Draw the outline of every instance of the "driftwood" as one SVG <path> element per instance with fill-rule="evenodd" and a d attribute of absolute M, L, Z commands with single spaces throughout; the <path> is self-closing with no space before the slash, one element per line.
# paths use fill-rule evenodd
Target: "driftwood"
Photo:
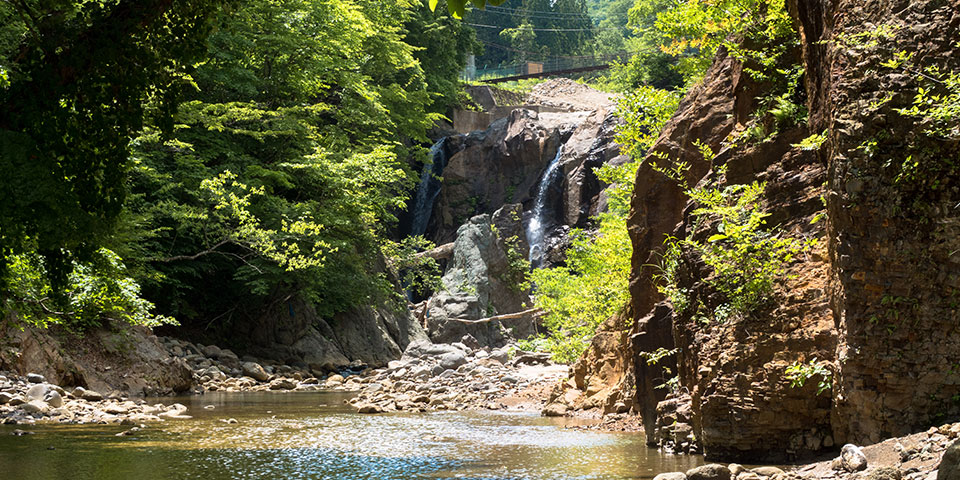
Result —
<path fill-rule="evenodd" d="M 427 258 L 431 258 L 435 260 L 448 260 L 452 258 L 454 250 L 454 242 L 444 244 L 423 252 L 419 252 L 415 254 L 415 257 L 420 258 L 426 257 Z"/>
<path fill-rule="evenodd" d="M 520 319 L 529 316 L 535 318 L 541 316 L 545 313 L 542 309 L 534 308 L 523 311 L 514 313 L 512 313 L 499 315 L 475 320 L 452 318 L 446 319 L 449 321 L 454 321 L 462 323 L 470 323 L 470 324 L 491 322 L 496 321 Z"/>

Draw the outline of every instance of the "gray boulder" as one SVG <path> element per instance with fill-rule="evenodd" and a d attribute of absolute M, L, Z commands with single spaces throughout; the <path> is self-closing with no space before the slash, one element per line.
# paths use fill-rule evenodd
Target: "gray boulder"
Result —
<path fill-rule="evenodd" d="M 730 471 L 726 466 L 719 464 L 706 464 L 689 470 L 685 473 L 688 480 L 731 480 L 731 475 Z"/>
<path fill-rule="evenodd" d="M 456 369 L 462 365 L 467 363 L 466 357 L 462 353 L 458 352 L 448 352 L 450 353 L 443 354 L 440 358 L 440 365 L 446 370 Z"/>
<path fill-rule="evenodd" d="M 458 229 L 452 258 L 442 279 L 442 289 L 428 301 L 426 316 L 427 331 L 434 342 L 457 342 L 467 335 L 473 336 L 479 346 L 502 344 L 507 337 L 503 334 L 512 326 L 507 326 L 498 321 L 470 322 L 497 315 L 522 311 L 529 300 L 528 292 L 520 291 L 516 285 L 517 280 L 504 246 L 493 229 L 490 215 L 479 215 L 472 218 Z M 525 331 L 515 333 L 522 336 Z"/>
<path fill-rule="evenodd" d="M 655 476 L 652 480 L 686 480 L 686 474 L 683 472 L 668 472 L 666 473 L 661 473 Z"/>
<path fill-rule="evenodd" d="M 867 468 L 867 460 L 865 455 L 860 448 L 852 444 L 845 444 L 841 450 L 841 465 L 845 471 L 852 472 L 861 471 Z"/>
<path fill-rule="evenodd" d="M 270 375 L 268 374 L 260 364 L 253 362 L 244 362 L 241 366 L 244 375 L 248 376 L 262 382 L 268 380 Z"/>
<path fill-rule="evenodd" d="M 937 480 L 960 480 L 960 439 L 953 442 L 947 447 L 942 456 L 937 475 Z"/>

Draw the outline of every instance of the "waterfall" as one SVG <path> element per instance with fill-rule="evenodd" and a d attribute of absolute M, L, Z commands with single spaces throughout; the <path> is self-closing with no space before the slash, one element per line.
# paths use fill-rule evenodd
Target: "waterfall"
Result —
<path fill-rule="evenodd" d="M 423 235 L 426 231 L 432 212 L 435 201 L 440 192 L 441 182 L 435 177 L 441 175 L 447 161 L 445 152 L 443 147 L 446 140 L 445 136 L 431 147 L 429 155 L 431 161 L 425 164 L 421 173 L 420 183 L 417 189 L 411 213 L 410 235 Z"/>
<path fill-rule="evenodd" d="M 551 210 L 547 205 L 550 187 L 554 184 L 560 172 L 560 161 L 563 151 L 562 144 L 553 159 L 548 166 L 539 183 L 530 220 L 527 227 L 526 235 L 530 249 L 528 258 L 532 267 L 537 268 L 542 264 L 544 253 L 544 238 Z"/>

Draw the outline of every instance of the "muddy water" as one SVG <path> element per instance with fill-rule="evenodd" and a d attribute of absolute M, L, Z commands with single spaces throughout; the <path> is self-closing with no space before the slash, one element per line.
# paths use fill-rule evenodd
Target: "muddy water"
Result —
<path fill-rule="evenodd" d="M 177 399 L 189 407 L 194 419 L 154 424 L 131 436 L 114 436 L 131 426 L 0 426 L 0 479 L 273 479 L 634 479 L 651 478 L 659 472 L 689 469 L 703 461 L 698 457 L 662 456 L 644 446 L 642 434 L 610 434 L 576 429 L 572 420 L 544 418 L 528 414 L 472 412 L 443 412 L 415 414 L 360 415 L 341 403 L 349 396 L 332 393 L 309 392 L 281 394 L 277 393 L 212 394 Z M 34 431 L 34 435 L 12 436 L 14 428 Z M 233 418 L 237 424 L 222 421 Z"/>

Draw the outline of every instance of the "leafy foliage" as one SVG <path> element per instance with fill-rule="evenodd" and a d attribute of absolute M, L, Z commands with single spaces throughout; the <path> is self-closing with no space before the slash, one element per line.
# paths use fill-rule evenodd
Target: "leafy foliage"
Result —
<path fill-rule="evenodd" d="M 567 266 L 548 269 L 540 269 L 532 271 L 532 279 L 535 286 L 535 306 L 546 311 L 543 322 L 549 331 L 549 349 L 557 361 L 571 362 L 580 356 L 587 347 L 597 328 L 601 323 L 618 312 L 626 303 L 629 297 L 628 280 L 630 265 L 631 244 L 623 218 L 608 213 L 600 215 L 598 231 L 594 237 L 580 230 L 572 230 L 573 242 L 567 253 Z"/>
<path fill-rule="evenodd" d="M 63 325 L 71 329 L 78 330 L 100 325 L 107 319 L 119 320 L 133 325 L 156 326 L 163 324 L 177 324 L 172 318 L 153 313 L 154 305 L 140 296 L 140 286 L 135 280 L 127 275 L 121 259 L 110 250 L 101 248 L 89 263 L 74 263 L 65 288 L 61 291 L 56 291 L 51 287 L 40 256 L 36 254 L 22 254 L 9 258 L 11 275 L 9 296 L 4 300 L 5 308 L 16 313 L 18 321 L 23 324 L 44 327 L 55 324 Z M 58 295 L 65 298 L 59 302 L 51 301 Z M 58 312 L 56 305 L 63 305 L 65 309 Z"/>
<path fill-rule="evenodd" d="M 817 385 L 817 396 L 825 392 L 829 392 L 832 387 L 832 373 L 825 364 L 819 362 L 815 357 L 808 363 L 797 362 L 787 367 L 785 371 L 786 377 L 791 383 L 791 387 L 798 388 L 803 387 L 807 381 L 815 377 L 819 377 Z"/>
<path fill-rule="evenodd" d="M 677 275 L 685 247 L 692 250 L 712 269 L 712 274 L 704 281 L 723 295 L 724 303 L 709 312 L 699 305 L 696 314 L 704 321 L 724 321 L 748 316 L 770 300 L 776 280 L 785 274 L 786 268 L 796 256 L 814 244 L 816 239 L 804 242 L 783 235 L 779 232 L 764 230 L 765 218 L 770 215 L 761 208 L 760 201 L 765 185 L 757 182 L 749 185 L 733 185 L 722 188 L 697 188 L 686 193 L 701 206 L 692 212 L 699 224 L 710 222 L 716 232 L 704 242 L 693 239 L 694 235 L 684 240 L 670 239 L 661 264 L 660 290 L 673 304 L 676 311 L 684 313 L 690 305 L 687 293 L 681 286 Z"/>
<path fill-rule="evenodd" d="M 0 187 L 0 251 L 6 259 L 36 249 L 55 285 L 64 285 L 73 267 L 72 257 L 90 259 L 113 230 L 124 201 L 130 139 L 140 131 L 147 117 L 167 131 L 176 93 L 184 87 L 193 64 L 202 58 L 210 30 L 209 17 L 222 3 L 216 0 L 56 1 L 27 0 L 0 4 L 0 152 L 0 167 L 6 176 Z M 0 288 L 5 279 L 5 261 L 0 264 Z M 147 112 L 143 106 L 150 100 L 154 108 Z"/>
<path fill-rule="evenodd" d="M 621 146 L 621 152 L 631 157 L 633 161 L 617 167 L 605 165 L 596 170 L 599 179 L 613 186 L 608 190 L 610 210 L 622 216 L 626 215 L 632 193 L 634 180 L 637 170 L 643 161 L 652 161 L 656 163 L 655 169 L 666 172 L 666 164 L 655 157 L 645 160 L 647 153 L 657 139 L 663 127 L 676 110 L 682 96 L 680 92 L 663 90 L 650 87 L 641 87 L 623 96 L 618 102 L 617 114 L 623 121 L 617 128 L 617 141 Z"/>
<path fill-rule="evenodd" d="M 400 276 L 402 284 L 413 293 L 420 296 L 426 296 L 442 287 L 441 273 L 437 260 L 425 255 L 417 255 L 420 253 L 431 249 L 436 246 L 422 236 L 409 236 L 398 242 L 385 240 L 382 249 L 389 264 Z"/>

